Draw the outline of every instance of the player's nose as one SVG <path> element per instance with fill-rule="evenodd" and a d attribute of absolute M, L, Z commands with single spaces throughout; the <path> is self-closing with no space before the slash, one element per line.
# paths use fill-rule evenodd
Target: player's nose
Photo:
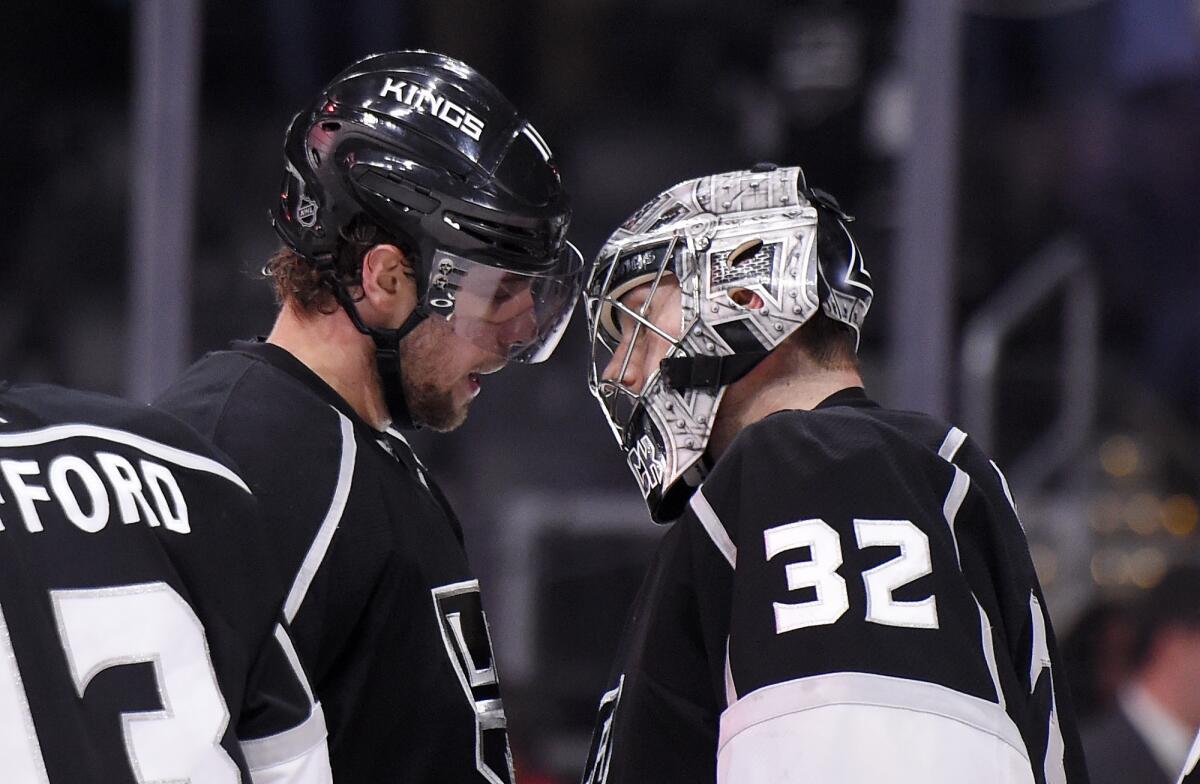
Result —
<path fill-rule="evenodd" d="M 534 310 L 529 308 L 507 322 L 502 337 L 507 347 L 528 342 L 537 336 L 538 326 Z"/>
<path fill-rule="evenodd" d="M 607 382 L 620 384 L 639 393 L 644 380 L 641 376 L 639 365 L 626 336 L 616 349 L 603 370 L 602 379 Z"/>

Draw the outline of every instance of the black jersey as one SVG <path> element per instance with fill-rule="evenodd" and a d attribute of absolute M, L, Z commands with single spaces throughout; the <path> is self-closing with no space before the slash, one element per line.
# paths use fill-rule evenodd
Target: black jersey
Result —
<path fill-rule="evenodd" d="M 628 622 L 610 689 L 603 697 L 584 783 L 781 782 L 1085 782 L 1086 778 L 1075 721 L 1062 686 L 1056 646 L 1022 530 L 1001 472 L 962 432 L 920 414 L 884 410 L 853 389 L 838 392 L 815 410 L 779 412 L 747 428 L 722 455 L 682 516 L 665 535 Z"/>
<path fill-rule="evenodd" d="M 212 353 L 193 366 L 158 403 L 197 427 L 235 460 L 260 502 L 272 536 L 275 559 L 290 581 L 284 611 L 328 722 L 334 778 L 352 782 L 507 782 L 513 779 L 505 720 L 479 589 L 467 563 L 458 522 L 400 434 L 376 431 L 364 423 L 341 397 L 287 351 L 267 343 L 237 343 L 232 350 Z"/>
<path fill-rule="evenodd" d="M 245 482 L 194 431 L 164 413 L 110 398 L 47 386 L 0 384 L 0 768 L 3 781 L 24 784 L 130 783 L 156 781 L 202 781 L 227 784 L 257 780 L 311 784 L 330 781 L 323 718 L 314 704 L 282 624 L 278 582 L 263 570 L 266 551 L 256 507 Z"/>

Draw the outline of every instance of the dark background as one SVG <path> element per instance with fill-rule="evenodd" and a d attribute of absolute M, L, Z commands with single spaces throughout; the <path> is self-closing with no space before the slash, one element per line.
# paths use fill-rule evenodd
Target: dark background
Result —
<path fill-rule="evenodd" d="M 267 285 L 256 272 L 277 244 L 266 215 L 282 172 L 279 146 L 288 120 L 330 76 L 365 53 L 400 48 L 429 48 L 464 59 L 494 81 L 535 124 L 555 151 L 577 208 L 571 237 L 589 257 L 618 222 L 653 195 L 683 179 L 769 160 L 804 165 L 809 181 L 834 193 L 858 219 L 854 228 L 879 287 L 861 350 L 870 391 L 887 402 L 887 356 L 904 334 L 886 334 L 891 262 L 900 233 L 899 163 L 921 139 L 921 117 L 913 117 L 900 36 L 912 4 L 842 0 L 718 3 L 695 0 L 538 0 L 534 2 L 267 0 L 205 5 L 202 14 L 202 68 L 191 286 L 191 357 L 269 328 L 274 312 Z M 1085 445 L 1049 475 L 1015 490 L 1060 630 L 1069 628 L 1092 601 L 1127 597 L 1155 583 L 1168 564 L 1196 558 L 1197 427 L 1200 417 L 1200 4 L 1194 0 L 973 0 L 962 10 L 953 317 L 956 367 L 973 360 L 961 338 L 972 318 L 1057 240 L 1079 248 L 1101 293 L 1101 319 L 1088 325 L 1102 345 L 1100 370 L 1090 385 L 1099 406 Z M 552 362 L 488 377 L 469 423 L 451 435 L 415 438 L 459 510 L 490 609 L 519 763 L 529 780 L 569 780 L 577 774 L 617 633 L 657 532 L 647 521 L 618 451 L 585 387 L 586 339 L 577 321 Z M 120 394 L 128 391 L 130 177 L 137 156 L 131 126 L 133 7 L 118 0 L 0 6 L 5 107 L 0 165 L 0 377 L 57 382 Z M 1064 362 L 1059 315 L 1079 290 L 1072 277 L 1010 335 L 1001 368 L 992 451 L 1003 466 L 1023 461 L 1063 401 L 1055 371 Z M 951 416 L 964 410 L 963 388 L 955 382 Z"/>

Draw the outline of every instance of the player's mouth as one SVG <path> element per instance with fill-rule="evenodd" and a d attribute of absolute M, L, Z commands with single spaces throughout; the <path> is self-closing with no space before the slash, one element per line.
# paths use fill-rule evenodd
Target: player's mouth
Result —
<path fill-rule="evenodd" d="M 476 370 L 467 374 L 467 382 L 472 398 L 480 392 L 482 376 L 494 373 L 504 368 L 507 363 L 503 361 L 499 361 L 495 363 L 480 367 Z"/>

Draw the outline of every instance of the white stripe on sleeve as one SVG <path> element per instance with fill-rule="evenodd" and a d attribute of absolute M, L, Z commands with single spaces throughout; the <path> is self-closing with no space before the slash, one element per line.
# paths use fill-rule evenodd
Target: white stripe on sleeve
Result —
<path fill-rule="evenodd" d="M 275 637 L 293 670 L 297 680 L 305 692 L 310 705 L 316 702 L 307 676 L 299 660 L 298 654 L 290 637 L 282 624 L 277 624 L 275 630 Z"/>
<path fill-rule="evenodd" d="M 352 422 L 338 411 L 342 444 L 339 472 L 331 503 L 311 546 L 302 563 L 284 604 L 284 616 L 289 623 L 293 621 L 327 552 L 333 536 L 339 524 L 348 499 L 355 467 L 357 446 Z"/>
<path fill-rule="evenodd" d="M 698 488 L 689 501 L 689 505 L 715 545 L 727 561 L 731 567 L 736 568 L 737 549 L 717 515 L 703 494 L 703 488 Z"/>
<path fill-rule="evenodd" d="M 939 448 L 938 453 L 941 458 L 949 462 L 953 462 L 954 458 L 964 442 L 967 436 L 965 432 L 956 427 L 951 427 Z"/>
<path fill-rule="evenodd" d="M 866 673 L 840 672 L 793 680 L 762 688 L 743 696 L 721 715 L 716 784 L 764 784 L 795 780 L 796 771 L 803 771 L 804 780 L 851 783 L 888 781 L 894 784 L 1031 784 L 1035 781 L 1024 743 L 1016 725 L 998 704 L 934 684 Z"/>
<path fill-rule="evenodd" d="M 329 784 L 333 781 L 329 758 L 326 722 L 320 705 L 316 703 L 308 719 L 303 723 L 287 731 L 265 738 L 243 741 L 240 745 L 247 762 L 253 784 Z"/>

